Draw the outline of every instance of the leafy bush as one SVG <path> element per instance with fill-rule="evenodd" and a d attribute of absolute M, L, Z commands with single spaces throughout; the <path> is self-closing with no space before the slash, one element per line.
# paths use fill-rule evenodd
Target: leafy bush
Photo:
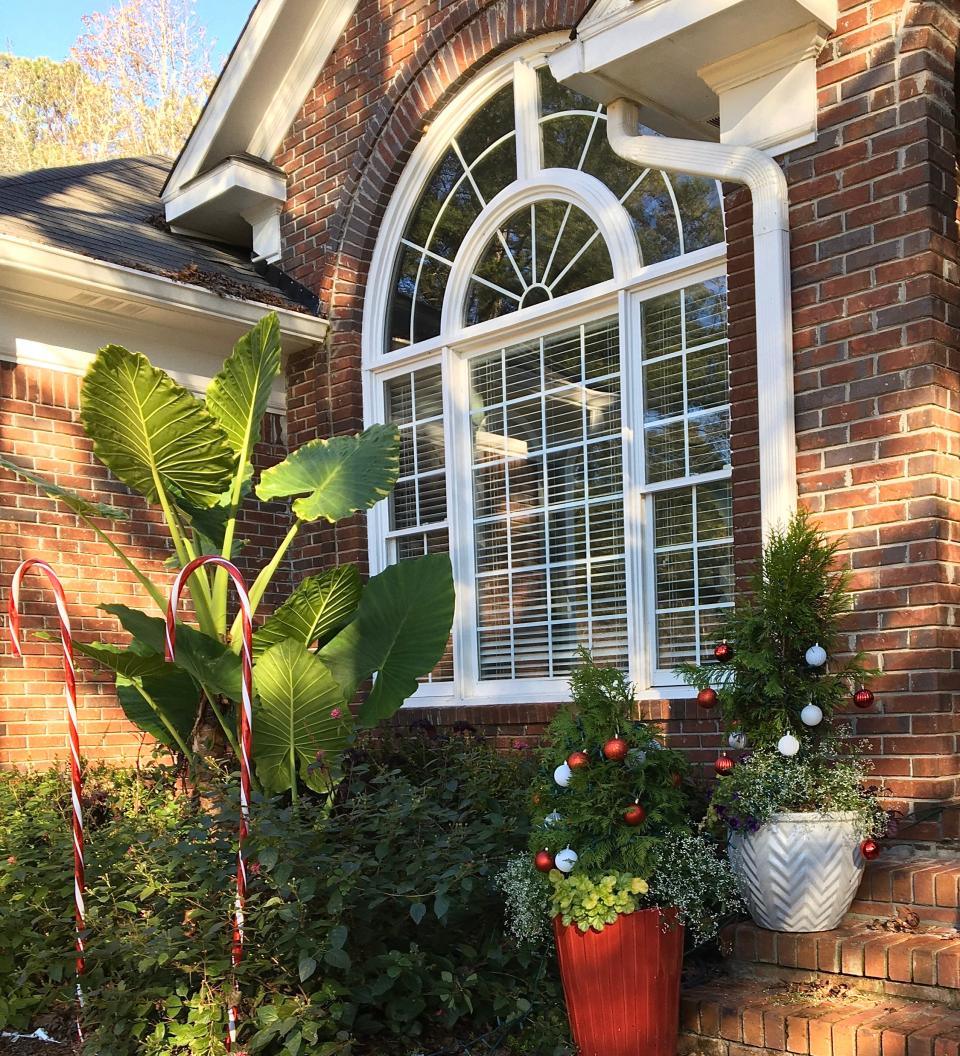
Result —
<path fill-rule="evenodd" d="M 885 835 L 888 817 L 878 798 L 885 791 L 871 782 L 872 767 L 858 744 L 847 741 L 812 743 L 804 753 L 788 758 L 769 746 L 756 750 L 716 784 L 706 823 L 717 830 L 754 831 L 777 812 L 851 812 L 856 814 L 858 832 L 864 837 Z"/>
<path fill-rule="evenodd" d="M 504 757 L 465 737 L 436 742 L 417 737 L 358 748 L 346 759 L 346 779 L 332 803 L 304 797 L 296 806 L 270 800 L 254 802 L 245 952 L 235 977 L 241 1003 L 243 1049 L 266 1056 L 353 1056 L 424 1053 L 504 1027 L 506 1050 L 546 1056 L 563 1044 L 562 1005 L 551 963 L 541 949 L 519 947 L 503 931 L 501 897 L 492 879 L 524 844 L 522 790 L 532 776 L 523 752 Z M 141 775 L 100 769 L 88 775 L 86 1051 L 101 1056 L 213 1056 L 221 1053 L 231 983 L 229 918 L 237 812 L 235 784 L 214 798 L 230 805 L 208 809 L 183 794 L 174 797 L 172 773 L 157 768 Z M 71 1009 L 73 984 L 69 787 L 64 775 L 6 775 L 0 785 L 0 1028 L 25 1028 L 45 1014 Z M 508 1026 L 528 1016 L 533 1027 L 509 1033 Z"/>

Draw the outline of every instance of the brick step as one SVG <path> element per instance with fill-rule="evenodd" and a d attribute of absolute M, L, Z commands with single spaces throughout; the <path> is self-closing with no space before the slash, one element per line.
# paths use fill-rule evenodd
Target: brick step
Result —
<path fill-rule="evenodd" d="M 841 987 L 790 986 L 723 979 L 684 992 L 681 997 L 681 1032 L 678 1052 L 684 1056 L 767 1056 L 785 1052 L 810 1056 L 960 1056 L 960 1012 L 945 1010 L 941 1005 L 880 995 L 867 995 Z"/>
<path fill-rule="evenodd" d="M 960 1003 L 960 935 L 949 928 L 922 926 L 915 932 L 892 932 L 872 929 L 867 921 L 849 917 L 838 930 L 809 934 L 791 934 L 768 931 L 748 921 L 729 925 L 724 929 L 721 940 L 724 951 L 735 959 L 737 971 L 747 975 L 752 966 L 773 966 L 778 969 L 799 970 L 839 977 L 859 988 L 861 980 L 870 982 L 863 989 L 885 989 L 889 992 L 905 992 L 905 986 L 936 988 L 941 992 L 929 994 L 930 999 Z M 886 985 L 877 988 L 876 981 Z"/>
<path fill-rule="evenodd" d="M 960 859 L 951 857 L 882 858 L 869 864 L 851 910 L 854 914 L 874 918 L 894 915 L 891 906 L 904 906 L 916 913 L 921 921 L 955 926 L 960 924 Z"/>

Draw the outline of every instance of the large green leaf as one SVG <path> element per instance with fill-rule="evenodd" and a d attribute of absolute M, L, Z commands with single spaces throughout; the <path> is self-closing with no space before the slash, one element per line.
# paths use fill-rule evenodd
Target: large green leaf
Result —
<path fill-rule="evenodd" d="M 87 656 L 125 679 L 135 680 L 148 676 L 158 676 L 164 674 L 168 666 L 163 656 L 151 651 L 143 651 L 137 648 L 136 641 L 131 647 L 123 648 L 111 644 L 97 642 L 85 643 L 74 640 L 74 649 Z M 54 636 L 42 635 L 50 638 Z"/>
<path fill-rule="evenodd" d="M 288 639 L 268 649 L 255 664 L 254 679 L 259 704 L 254 714 L 253 755 L 259 780 L 267 792 L 278 793 L 291 788 L 296 775 L 311 787 L 322 787 L 311 767 L 316 761 L 318 751 L 323 751 L 331 764 L 346 745 L 350 727 L 342 692 L 324 664 L 303 645 Z M 340 707 L 343 715 L 332 717 L 331 710 Z"/>
<path fill-rule="evenodd" d="M 229 486 L 235 461 L 224 431 L 200 401 L 139 353 L 132 353 L 118 345 L 108 345 L 101 349 L 86 373 L 81 390 L 81 418 L 98 458 L 121 480 L 153 502 L 159 501 L 161 491 L 203 508 L 214 505 Z"/>
<path fill-rule="evenodd" d="M 241 700 L 241 659 L 220 642 L 187 625 L 178 622 L 176 629 L 176 666 L 184 670 L 216 694 L 235 700 Z M 163 655 L 165 648 L 165 620 L 119 604 L 108 604 L 100 607 L 115 616 L 124 628 L 139 643 L 156 654 Z"/>
<path fill-rule="evenodd" d="M 206 407 L 223 429 L 238 462 L 243 465 L 250 461 L 254 445 L 260 437 L 262 419 L 267 407 L 273 384 L 281 370 L 281 350 L 278 316 L 270 312 L 237 342 L 222 369 L 211 381 L 206 393 Z"/>
<path fill-rule="evenodd" d="M 163 719 L 174 729 L 184 744 L 188 746 L 198 709 L 198 690 L 187 673 L 173 665 L 168 665 L 168 670 L 161 674 L 147 675 L 135 681 L 118 676 L 117 696 L 127 718 L 162 744 L 175 750 L 181 748 Z"/>
<path fill-rule="evenodd" d="M 371 725 L 392 715 L 417 688 L 419 678 L 429 673 L 440 659 L 448 641 L 454 613 L 454 591 L 451 566 L 448 555 L 438 554 L 398 563 L 371 579 L 364 589 L 355 619 L 317 654 L 328 666 L 347 699 L 351 700 L 362 681 L 375 671 L 377 676 L 372 691 L 362 705 L 359 715 L 361 723 Z"/>
<path fill-rule="evenodd" d="M 308 647 L 317 642 L 323 644 L 350 621 L 356 610 L 362 591 L 359 572 L 354 565 L 342 565 L 319 575 L 305 578 L 286 601 L 267 619 L 254 636 L 254 654 L 258 655 L 267 648 L 283 640 L 292 639 Z"/>
<path fill-rule="evenodd" d="M 305 521 L 324 519 L 334 523 L 373 505 L 388 495 L 396 482 L 399 470 L 399 431 L 394 425 L 376 425 L 357 435 L 314 439 L 289 455 L 286 460 L 262 473 L 256 495 L 263 500 L 300 495 L 293 504 L 293 511 L 298 518 Z"/>
<path fill-rule="evenodd" d="M 117 520 L 127 520 L 130 512 L 118 507 L 85 499 L 29 470 L 22 467 L 0 455 L 0 467 L 13 473 L 35 485 L 51 498 L 61 501 L 74 513 L 86 517 L 99 517 Z"/>

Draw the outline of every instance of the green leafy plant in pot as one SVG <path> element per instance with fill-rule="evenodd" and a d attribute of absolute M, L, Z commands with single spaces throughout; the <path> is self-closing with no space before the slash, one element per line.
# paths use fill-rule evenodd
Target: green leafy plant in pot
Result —
<path fill-rule="evenodd" d="M 696 833 L 686 781 L 687 765 L 682 755 L 664 746 L 660 728 L 635 718 L 637 707 L 632 687 L 619 669 L 597 665 L 585 654 L 571 678 L 571 700 L 552 721 L 532 797 L 530 856 L 523 862 L 512 862 L 502 882 L 513 933 L 534 938 L 546 918 L 552 921 L 572 1031 L 582 1056 L 671 1056 L 676 1050 L 679 985 L 685 927 L 701 940 L 716 932 L 721 915 L 738 903 L 734 878 L 711 840 Z"/>
<path fill-rule="evenodd" d="M 837 567 L 837 545 L 816 528 L 805 510 L 798 511 L 784 530 L 772 532 L 750 582 L 750 589 L 723 624 L 714 664 L 682 666 L 678 672 L 697 689 L 700 707 L 720 709 L 731 752 L 722 754 L 707 823 L 728 831 L 728 855 L 740 881 L 750 913 L 762 927 L 780 931 L 809 932 L 834 929 L 847 911 L 862 877 L 865 860 L 877 856 L 887 820 L 862 747 L 849 739 L 850 727 L 835 720 L 845 707 L 870 708 L 874 699 L 866 684 L 873 673 L 858 653 L 844 655 L 843 621 L 850 607 L 847 572 Z"/>
<path fill-rule="evenodd" d="M 200 554 L 218 554 L 232 562 L 242 549 L 240 516 L 249 498 L 290 501 L 290 527 L 274 553 L 254 577 L 249 592 L 254 615 L 303 527 L 316 522 L 335 523 L 369 508 L 389 495 L 398 478 L 401 438 L 396 425 L 373 426 L 359 435 L 311 440 L 256 478 L 252 457 L 281 360 L 278 318 L 271 312 L 239 340 L 201 400 L 140 354 L 112 344 L 100 349 L 84 377 L 81 390 L 81 420 L 98 459 L 123 483 L 160 510 L 169 538 L 172 568 L 183 567 Z M 393 714 L 444 654 L 453 618 L 454 594 L 449 558 L 443 553 L 395 564 L 364 584 L 355 565 L 331 566 L 309 576 L 257 627 L 254 637 L 255 683 L 253 754 L 256 775 L 264 792 L 297 794 L 299 784 L 326 792 L 341 752 L 352 736 L 355 722 L 369 726 Z M 167 596 L 120 543 L 131 511 L 111 504 L 91 501 L 1 457 L 0 466 L 31 482 L 78 517 L 135 578 L 157 610 L 153 613 L 122 605 L 103 605 L 132 637 L 125 648 L 106 643 L 75 643 L 77 649 L 115 673 L 119 701 L 129 719 L 192 765 L 219 748 L 237 755 L 236 712 L 241 691 L 240 616 L 230 619 L 227 572 L 199 569 L 189 582 L 197 627 L 178 625 L 176 663 L 164 663 L 164 620 Z M 350 707 L 360 686 L 373 676 L 375 682 L 353 718 Z"/>

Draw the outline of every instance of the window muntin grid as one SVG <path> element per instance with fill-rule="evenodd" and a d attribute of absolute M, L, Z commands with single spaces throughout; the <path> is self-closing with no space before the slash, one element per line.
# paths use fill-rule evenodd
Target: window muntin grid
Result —
<path fill-rule="evenodd" d="M 648 486 L 694 478 L 703 482 L 653 495 L 654 609 L 656 628 L 656 670 L 669 671 L 682 662 L 708 660 L 718 623 L 733 601 L 732 510 L 730 468 L 729 372 L 726 324 L 726 281 L 720 277 L 651 299 L 642 306 L 645 478 Z M 711 474 L 720 479 L 702 480 Z"/>
<path fill-rule="evenodd" d="M 488 355 L 487 348 L 505 350 L 521 342 L 500 336 L 506 330 L 497 326 L 495 319 L 507 313 L 477 312 L 477 321 L 488 324 L 482 328 L 486 335 L 481 346 L 478 330 L 475 335 L 465 302 L 443 312 L 443 331 L 441 335 L 441 315 L 450 263 L 455 263 L 460 238 L 455 227 L 445 228 L 440 217 L 445 180 L 450 188 L 458 181 L 476 197 L 467 169 L 472 171 L 480 153 L 494 149 L 512 152 L 508 164 L 491 164 L 491 170 L 508 173 L 510 181 L 519 175 L 524 185 L 518 184 L 509 192 L 530 201 L 525 185 L 547 166 L 579 170 L 600 179 L 622 203 L 624 231 L 633 228 L 644 265 L 677 259 L 676 267 L 688 267 L 702 274 L 715 274 L 720 265 L 724 228 L 716 186 L 672 175 L 658 184 L 659 173 L 642 173 L 612 156 L 606 162 L 595 161 L 596 153 L 606 147 L 603 109 L 570 95 L 537 67 L 541 59 L 513 61 L 511 83 L 500 89 L 500 98 L 509 88 L 514 115 L 502 106 L 499 111 L 503 119 L 498 139 L 492 139 L 481 121 L 476 137 L 486 144 L 478 151 L 459 149 L 464 159 L 452 183 L 448 147 L 447 173 L 441 173 L 443 158 L 438 148 L 428 185 L 435 179 L 432 217 L 429 218 L 434 237 L 447 237 L 447 248 L 453 247 L 436 272 L 435 295 L 430 311 L 436 322 L 421 333 L 411 331 L 412 318 L 396 340 L 391 336 L 391 319 L 396 318 L 397 288 L 387 306 L 388 348 L 394 353 L 372 369 L 394 375 L 405 359 L 420 369 L 421 364 L 441 360 L 447 400 L 454 417 L 446 423 L 447 439 L 457 457 L 450 457 L 448 485 L 452 488 L 449 537 L 458 592 L 457 640 L 459 650 L 452 695 L 438 686 L 436 696 L 488 700 L 542 699 L 531 694 L 562 691 L 540 685 L 542 679 L 536 672 L 544 670 L 542 656 L 537 651 L 542 645 L 542 623 L 553 615 L 546 603 L 547 589 L 562 592 L 565 585 L 573 583 L 566 593 L 572 627 L 589 610 L 582 590 L 569 576 L 554 587 L 546 576 L 530 575 L 519 579 L 517 591 L 531 611 L 531 618 L 504 634 L 502 622 L 495 623 L 488 636 L 491 650 L 498 647 L 511 658 L 507 661 L 518 683 L 510 687 L 505 679 L 499 689 L 495 680 L 478 681 L 475 609 L 478 602 L 472 510 L 471 420 L 468 395 L 471 357 Z M 717 481 L 727 481 L 729 474 L 727 398 L 720 399 L 711 387 L 726 390 L 725 345 L 720 353 L 716 347 L 724 343 L 716 334 L 711 338 L 697 336 L 698 316 L 706 313 L 685 306 L 688 348 L 679 350 L 688 357 L 681 370 L 684 414 L 681 457 L 659 469 L 660 480 L 645 480 L 647 425 L 651 425 L 655 445 L 659 436 L 655 428 L 672 426 L 677 434 L 678 411 L 671 416 L 650 401 L 650 423 L 643 395 L 642 310 L 635 309 L 641 293 L 633 287 L 670 289 L 676 283 L 669 268 L 656 268 L 657 280 L 624 267 L 624 250 L 610 244 L 616 261 L 616 284 L 620 290 L 620 326 L 626 343 L 624 348 L 624 391 L 630 415 L 622 421 L 626 463 L 630 467 L 631 492 L 640 498 L 624 511 L 622 500 L 616 516 L 627 523 L 603 536 L 610 545 L 616 545 L 619 533 L 627 559 L 625 572 L 605 580 L 597 573 L 590 577 L 590 597 L 625 618 L 628 602 L 620 599 L 627 592 L 632 624 L 629 661 L 631 675 L 646 687 L 676 684 L 668 649 L 657 650 L 658 615 L 660 625 L 666 628 L 670 619 L 675 627 L 676 650 L 679 659 L 688 658 L 688 643 L 698 633 L 706 648 L 711 644 L 711 607 L 724 608 L 723 585 L 729 581 L 722 547 L 729 544 L 730 525 L 726 522 L 725 535 L 707 538 L 699 522 L 696 537 L 690 540 L 691 561 L 697 560 L 696 593 L 692 601 L 676 592 L 670 583 L 684 585 L 682 572 L 674 572 L 670 582 L 666 577 L 661 586 L 662 612 L 656 613 L 656 548 L 653 543 L 656 497 L 673 491 L 685 491 L 691 504 L 701 488 L 698 502 L 702 513 L 702 488 Z M 565 325 L 566 321 L 577 317 L 572 311 L 574 305 L 583 307 L 584 317 L 596 318 L 599 311 L 612 310 L 611 284 L 596 286 L 596 282 L 572 289 L 557 310 L 563 321 L 554 321 L 553 315 L 537 314 L 540 333 Z M 523 572 L 530 568 L 529 554 L 545 551 L 549 520 L 519 526 L 516 540 L 509 540 L 526 565 Z M 370 516 L 375 527 L 371 558 L 374 568 L 398 556 L 395 543 L 387 541 L 388 504 L 384 503 Z M 582 128 L 593 129 L 593 137 L 580 140 L 580 153 L 569 164 L 560 164 L 556 131 L 566 127 L 566 136 L 582 135 Z M 419 251 L 420 257 L 443 256 L 439 241 L 426 246 L 410 238 L 401 250 Z M 525 336 L 537 332 L 525 311 L 511 313 L 509 325 Z M 503 428 L 496 433 L 491 428 L 485 443 L 507 445 L 509 400 L 505 399 Z M 643 174 L 643 195 L 637 195 L 637 209 L 624 205 L 631 182 Z M 495 601 L 503 605 L 505 596 L 495 589 L 494 575 L 485 589 L 484 602 L 496 613 Z M 536 202 L 536 208 L 548 208 L 555 183 L 566 186 L 563 180 L 552 181 L 545 172 L 543 197 Z M 379 396 L 371 404 L 377 420 L 388 420 L 384 401 Z M 718 252 L 700 253 L 696 261 L 677 259 L 696 249 L 716 247 Z M 498 540 L 491 533 L 487 541 L 492 551 L 497 545 L 506 550 L 507 538 L 503 532 Z M 503 462 L 515 460 L 505 445 L 497 457 Z M 405 193 L 404 199 L 416 201 L 414 213 L 424 204 L 422 198 Z M 516 369 L 507 374 L 515 388 L 521 381 Z M 477 111 L 478 118 L 492 104 L 488 96 Z M 557 621 L 559 646 L 564 647 L 563 624 Z M 475 117 L 456 136 L 459 145 Z M 471 252 L 480 250 L 476 237 L 470 238 Z M 671 352 L 661 349 L 658 355 L 666 362 Z M 513 125 L 506 131 L 506 118 L 516 121 L 516 135 Z M 653 229 L 647 242 L 642 227 Z M 560 114 L 573 120 L 557 124 Z M 703 549 L 703 575 L 700 575 L 700 552 Z M 501 237 L 495 232 L 487 248 Z M 510 221 L 497 223 L 502 232 Z M 422 551 L 410 542 L 411 553 Z M 496 490 L 490 492 L 490 500 L 496 502 Z M 696 632 L 687 633 L 693 619 Z M 662 543 L 663 556 L 671 544 Z M 406 352 L 412 339 L 416 347 Z M 502 474 L 506 493 L 506 468 Z M 677 476 L 681 462 L 684 475 Z M 411 233 L 410 220 L 404 234 Z M 604 242 L 598 234 L 594 242 Z M 677 541 L 678 553 L 684 545 Z"/>
<path fill-rule="evenodd" d="M 480 256 L 470 281 L 464 315 L 465 326 L 513 312 L 613 278 L 613 268 L 608 249 L 595 223 L 581 210 L 565 202 L 545 199 L 515 212 L 490 240 Z"/>
<path fill-rule="evenodd" d="M 619 323 L 614 317 L 479 356 L 470 362 L 471 416 L 471 460 L 478 667 L 480 680 L 566 677 L 576 662 L 578 646 L 587 645 L 598 659 L 627 668 L 628 652 L 620 393 Z"/>
<path fill-rule="evenodd" d="M 391 378 L 384 384 L 387 418 L 399 427 L 401 443 L 400 470 L 397 483 L 389 499 L 389 528 L 386 539 L 389 563 L 435 553 L 449 553 L 449 527 L 447 506 L 446 461 L 441 366 L 437 364 Z M 450 682 L 453 677 L 453 655 L 451 644 L 426 682 Z"/>
<path fill-rule="evenodd" d="M 518 176 L 520 140 L 516 134 L 515 88 L 512 81 L 499 90 L 454 137 L 429 178 L 413 210 L 398 247 L 387 319 L 387 348 L 395 351 L 439 336 L 444 297 L 456 256 L 468 230 L 486 205 Z M 544 65 L 536 70 L 538 93 L 537 125 L 542 167 L 576 170 L 593 176 L 609 188 L 628 214 L 644 266 L 724 242 L 724 227 L 719 184 L 705 178 L 634 166 L 613 152 L 606 137 L 606 108 L 558 84 Z M 523 227 L 538 228 L 529 215 L 516 214 L 495 233 L 471 282 L 471 294 L 464 318 L 469 326 L 602 282 L 609 256 L 597 229 L 578 220 L 576 206 L 546 199 L 533 208 L 558 213 L 550 222 L 564 242 L 576 241 L 579 233 L 566 231 L 567 225 L 586 228 L 577 247 L 579 263 L 552 287 L 535 278 L 520 259 L 524 237 L 534 250 L 536 242 Z M 493 256 L 502 256 L 504 262 L 494 260 L 496 279 L 485 273 Z"/>

